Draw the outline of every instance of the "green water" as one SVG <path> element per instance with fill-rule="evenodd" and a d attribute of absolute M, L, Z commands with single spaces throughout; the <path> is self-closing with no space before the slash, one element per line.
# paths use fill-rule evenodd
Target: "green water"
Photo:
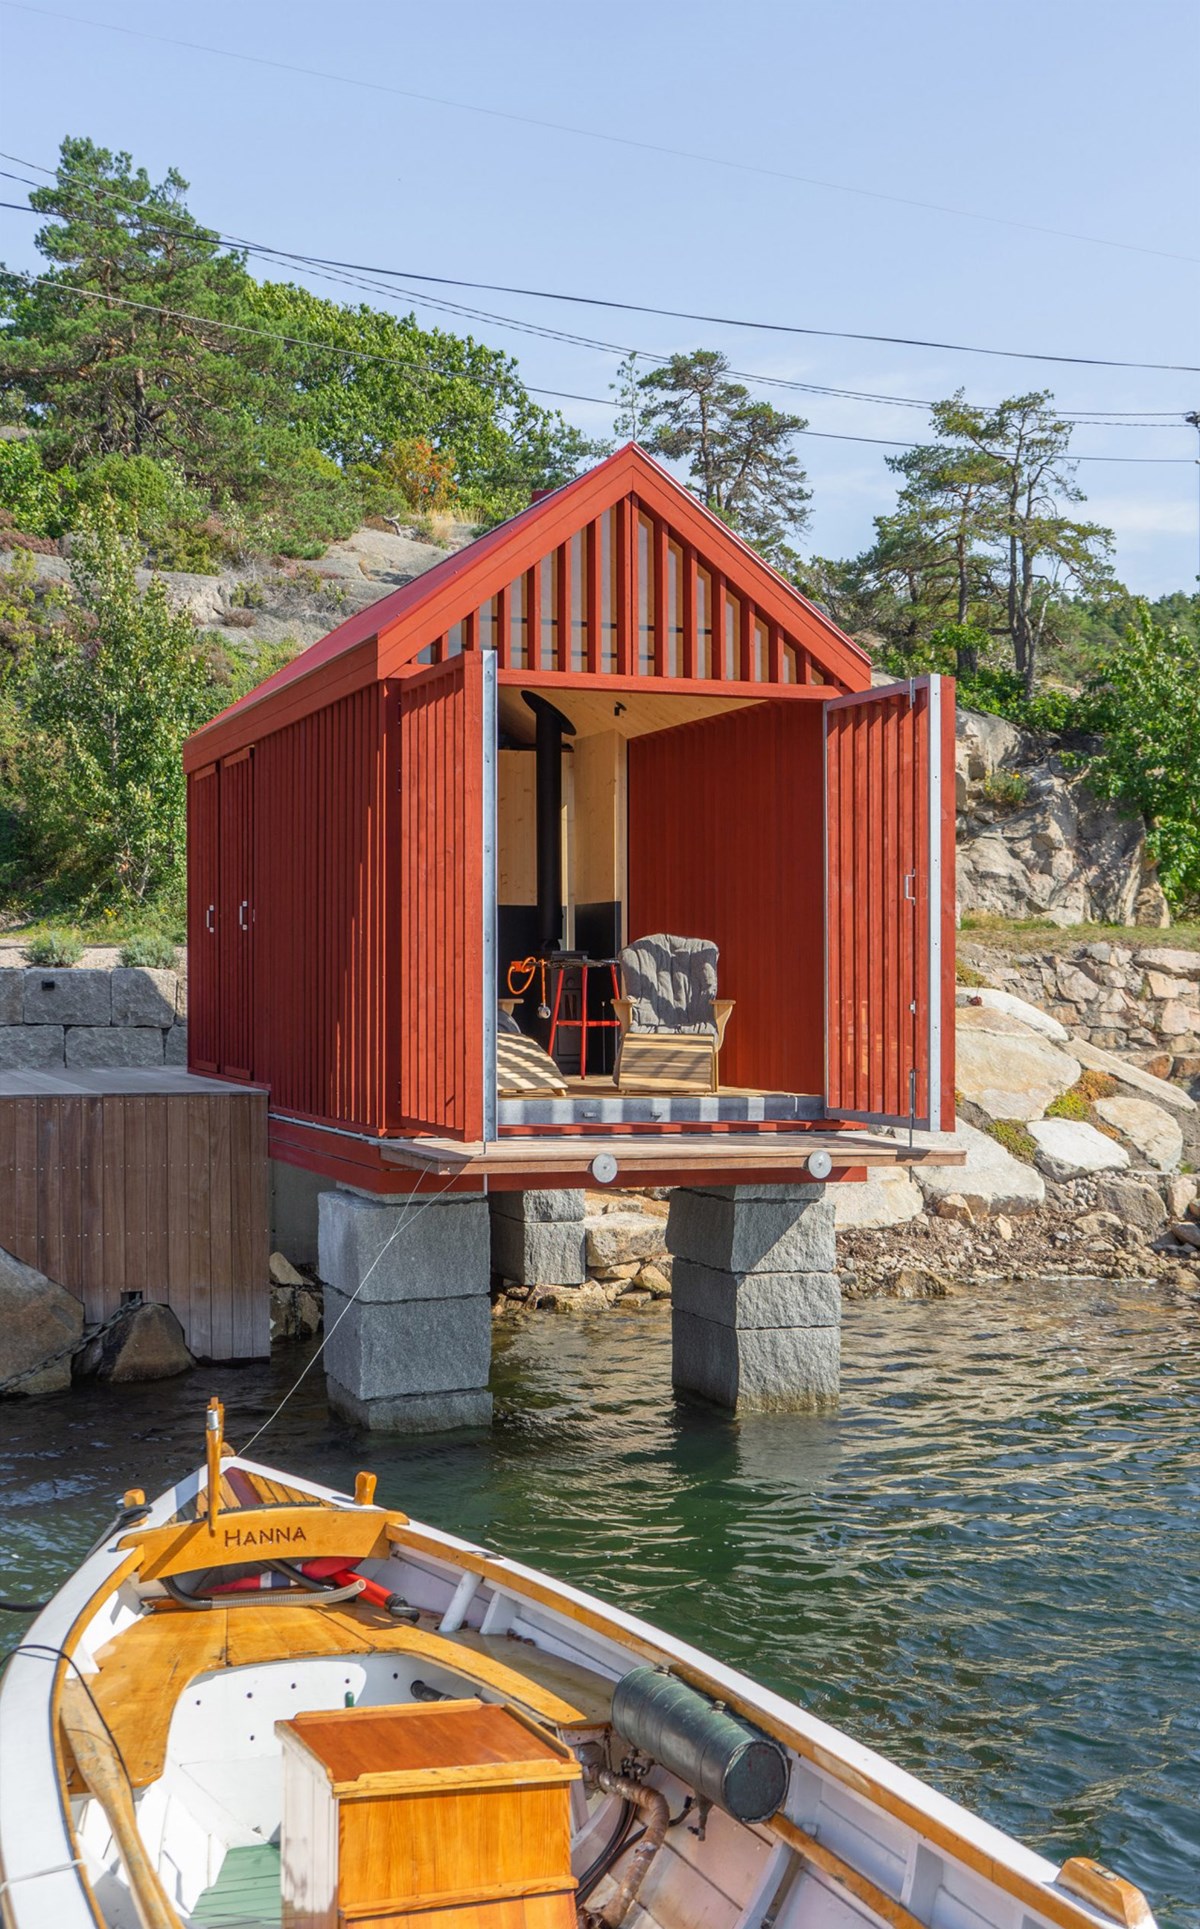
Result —
<path fill-rule="evenodd" d="M 1150 1894 L 1163 1929 L 1200 1929 L 1200 1308 L 1153 1286 L 1039 1283 L 936 1303 L 858 1302 L 845 1307 L 843 1400 L 836 1416 L 734 1420 L 672 1400 L 666 1313 L 535 1319 L 496 1330 L 497 1425 L 489 1437 L 417 1443 L 357 1438 L 327 1416 L 318 1370 L 310 1374 L 257 1451 L 264 1458 L 340 1485 L 363 1463 L 379 1471 L 381 1499 L 590 1587 L 785 1692 L 1053 1857 L 1082 1851 L 1116 1866 Z M 0 1592 L 48 1589 L 72 1568 L 126 1485 L 158 1489 L 200 1458 L 203 1402 L 213 1389 L 225 1397 L 230 1438 L 244 1441 L 269 1412 L 305 1357 L 285 1348 L 267 1368 L 219 1369 L 145 1389 L 97 1390 L 0 1408 Z"/>

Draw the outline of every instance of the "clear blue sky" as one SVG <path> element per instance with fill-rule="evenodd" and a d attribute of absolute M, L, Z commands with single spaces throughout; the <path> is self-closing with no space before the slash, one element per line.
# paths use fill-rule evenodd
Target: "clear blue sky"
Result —
<path fill-rule="evenodd" d="M 127 0 L 68 0 L 61 15 L 0 4 L 4 83 L 3 148 L 50 166 L 65 132 L 126 149 L 157 178 L 173 163 L 190 180 L 193 211 L 219 229 L 293 249 L 407 269 L 821 327 L 1138 361 L 1200 364 L 1200 9 L 1195 0 L 844 0 L 842 5 L 665 0 L 591 8 L 539 0 L 400 7 L 385 0 L 216 0 L 186 5 Z M 932 400 L 961 386 L 978 401 L 1048 385 L 1070 410 L 1178 412 L 1200 408 L 1200 376 L 1053 365 L 921 349 L 770 335 L 497 295 L 459 296 L 503 315 L 654 352 L 714 345 L 749 373 Z M 1142 593 L 1194 587 L 1197 568 L 1197 439 L 1193 430 L 1083 425 L 1074 436 L 1078 454 L 1184 457 L 1174 465 L 1084 462 L 1079 472 L 1092 516 L 1116 529 L 1118 572 Z M 804 446 L 815 502 L 804 550 L 845 555 L 862 547 L 895 493 L 881 446 L 808 437 Z M 528 383 L 602 399 L 560 405 L 587 432 L 611 431 L 608 388 L 618 356 L 450 317 L 419 300 L 415 312 L 516 352 Z M 926 421 L 918 408 L 763 390 L 828 433 L 915 439 Z M 80 24 L 83 18 L 348 77 L 359 86 Z M 17 267 L 33 263 L 30 217 L 0 210 L 0 258 Z M 547 121 L 741 163 L 734 169 L 467 109 Z M 466 105 L 435 105 L 380 86 Z"/>

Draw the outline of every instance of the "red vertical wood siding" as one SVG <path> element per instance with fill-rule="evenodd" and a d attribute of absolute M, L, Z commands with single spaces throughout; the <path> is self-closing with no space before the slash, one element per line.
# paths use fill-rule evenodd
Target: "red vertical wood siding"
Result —
<path fill-rule="evenodd" d="M 385 760 L 387 685 L 366 688 L 264 739 L 255 748 L 254 870 L 257 883 L 254 931 L 254 1075 L 270 1087 L 272 1109 L 380 1132 L 394 1119 L 396 1071 L 389 994 L 395 959 L 388 928 L 396 909 L 387 846 L 389 812 L 395 812 L 394 766 L 390 797 Z"/>
<path fill-rule="evenodd" d="M 217 956 L 221 990 L 217 1026 L 217 1056 L 219 1071 L 233 1078 L 250 1079 L 253 1075 L 253 765 L 250 751 L 223 760 L 219 772 L 220 853 L 217 886 Z"/>
<path fill-rule="evenodd" d="M 953 678 L 941 678 L 941 902 L 940 906 L 942 975 L 940 989 L 942 1028 L 941 1064 L 934 1074 L 940 1078 L 942 1129 L 950 1130 L 954 1128 L 956 1105 L 955 1097 L 956 927 L 956 686 Z"/>
<path fill-rule="evenodd" d="M 398 964 L 403 1036 L 400 1066 L 399 1124 L 404 1131 L 429 1131 L 473 1141 L 483 1132 L 483 856 L 482 663 L 479 655 L 463 654 L 442 667 L 401 681 L 399 768 L 400 789 L 399 874 L 402 925 Z"/>
<path fill-rule="evenodd" d="M 188 827 L 187 862 L 189 994 L 188 1017 L 189 1068 L 200 1073 L 217 1070 L 219 1000 L 222 993 L 218 963 L 217 904 L 220 825 L 218 802 L 219 782 L 216 764 L 192 772 L 188 780 Z"/>
<path fill-rule="evenodd" d="M 936 724 L 927 681 L 889 693 L 875 693 L 829 709 L 826 747 L 828 871 L 830 877 L 828 1098 L 831 1111 L 927 1121 L 934 1096 L 948 1125 L 953 1115 L 954 973 L 953 914 L 954 686 L 943 684 L 940 721 Z M 931 979 L 931 853 L 936 840 L 943 868 L 939 920 L 943 963 L 936 983 Z M 933 728 L 941 729 L 942 787 L 940 822 L 930 822 L 930 764 Z M 941 1006 L 941 1053 L 937 1064 L 930 1064 L 931 999 Z"/>
<path fill-rule="evenodd" d="M 768 703 L 631 740 L 628 749 L 628 874 L 630 938 L 661 931 L 711 938 L 720 946 L 719 995 L 736 999 L 721 1059 L 722 1083 L 819 1095 L 823 1088 L 823 876 L 820 706 Z"/>

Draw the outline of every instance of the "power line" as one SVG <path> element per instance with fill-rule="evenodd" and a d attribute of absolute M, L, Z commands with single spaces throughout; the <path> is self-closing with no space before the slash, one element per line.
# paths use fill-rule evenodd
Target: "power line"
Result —
<path fill-rule="evenodd" d="M 1172 251 L 1030 223 L 1009 215 L 990 214 L 819 177 L 811 177 L 732 157 L 679 148 L 602 129 L 554 121 L 480 103 L 429 94 L 379 81 L 338 73 L 206 43 L 200 43 L 28 4 L 26 0 L 0 0 L 10 10 L 221 58 L 483 117 L 666 157 L 822 190 L 1020 230 L 1053 238 L 1194 264 L 1199 258 Z"/>
<path fill-rule="evenodd" d="M 671 357 L 625 344 L 618 344 L 460 304 L 399 286 L 394 289 L 358 277 L 373 275 L 398 276 L 402 271 L 337 263 L 323 257 L 282 249 L 208 227 L 171 228 L 155 222 L 139 221 L 145 232 L 205 234 L 225 245 L 242 249 L 271 261 L 293 263 L 315 275 L 384 295 L 402 294 L 405 298 L 470 318 L 568 344 L 625 356 L 630 354 L 662 364 Z M 730 375 L 765 386 L 839 398 L 932 410 L 934 401 L 871 391 L 853 390 L 730 369 Z M 1175 416 L 1173 411 L 1108 411 L 1106 420 L 1099 409 L 1084 410 L 1061 409 L 1060 413 L 1084 426 L 1103 426 L 1180 429 L 1186 425 L 1177 418 L 1161 422 L 1132 419 L 1127 424 L 1118 417 Z M 15 156 L 2 155 L 53 177 L 53 170 Z M 1159 368 L 1166 365 L 1103 362 L 1089 365 L 1124 367 Z M 1017 351 L 971 349 L 962 351 L 1017 356 Z M 2 201 L 0 207 L 32 213 L 41 211 Z M 485 289 L 491 284 L 463 282 L 442 284 Z M 582 300 L 587 298 L 546 295 L 544 299 Z M 97 183 L 90 190 L 103 197 L 108 191 Z M 413 275 L 407 278 L 442 282 L 442 278 Z M 849 337 L 877 341 L 894 339 L 879 337 Z M 1035 359 L 1083 360 L 1079 358 L 1031 357 Z M 673 311 L 648 309 L 640 312 L 665 314 Z M 772 324 L 740 323 L 735 325 L 768 327 Z M 2 170 L 3 178 L 24 179 Z M 633 304 L 610 304 L 629 308 Z M 501 290 L 524 293 L 532 291 Z"/>
<path fill-rule="evenodd" d="M 428 366 L 375 351 L 361 350 L 195 314 L 100 291 L 79 288 L 44 277 L 24 277 L 28 285 L 44 287 L 53 294 L 122 307 L 204 327 L 269 340 L 356 360 L 360 359 L 391 364 L 414 376 L 439 374 Z M 804 428 L 800 433 L 816 437 L 911 449 L 923 445 L 897 440 Z M 1067 458 L 1071 461 L 1109 461 L 1159 464 L 1192 463 L 1194 458 L 1097 456 L 1080 455 Z M 611 407 L 611 399 L 564 392 L 522 384 L 529 392 Z"/>

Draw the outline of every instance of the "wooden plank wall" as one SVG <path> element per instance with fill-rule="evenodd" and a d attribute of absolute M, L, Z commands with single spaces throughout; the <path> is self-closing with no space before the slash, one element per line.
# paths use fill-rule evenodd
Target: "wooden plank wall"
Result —
<path fill-rule="evenodd" d="M 821 706 L 767 703 L 635 738 L 628 745 L 628 919 L 630 939 L 661 930 L 709 938 L 720 946 L 719 995 L 736 999 L 719 1065 L 723 1084 L 818 1095 L 824 1086 L 824 909 Z"/>
<path fill-rule="evenodd" d="M 170 1306 L 181 1322 L 190 1349 L 200 1357 L 219 1360 L 263 1357 L 269 1353 L 268 1228 L 266 1094 L 230 1089 L 228 1093 L 168 1094 L 74 1094 L 0 1097 L 0 1247 L 60 1282 L 83 1301 L 88 1320 L 105 1320 L 132 1291 Z"/>

